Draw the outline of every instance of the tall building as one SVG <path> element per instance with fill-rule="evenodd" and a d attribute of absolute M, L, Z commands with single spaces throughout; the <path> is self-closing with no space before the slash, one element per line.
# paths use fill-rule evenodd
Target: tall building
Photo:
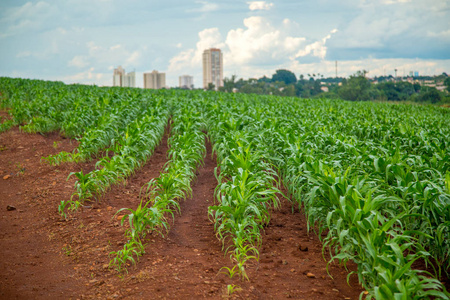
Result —
<path fill-rule="evenodd" d="M 223 56 L 220 49 L 212 48 L 204 51 L 203 54 L 203 86 L 206 90 L 211 82 L 214 86 L 217 91 L 218 88 L 223 86 Z"/>
<path fill-rule="evenodd" d="M 166 86 L 165 77 L 165 73 L 159 73 L 159 72 L 155 70 L 150 73 L 144 73 L 143 76 L 144 84 L 144 88 L 151 89 L 158 89 L 165 88 Z"/>
<path fill-rule="evenodd" d="M 194 87 L 193 80 L 193 76 L 187 75 L 181 75 L 183 76 L 179 76 L 179 87 L 182 88 L 192 89 Z"/>
<path fill-rule="evenodd" d="M 122 86 L 123 78 L 125 75 L 125 71 L 120 65 L 118 68 L 114 69 L 113 78 L 113 86 Z"/>
<path fill-rule="evenodd" d="M 133 87 L 133 89 L 136 85 L 135 84 L 135 71 L 128 73 L 124 76 L 122 78 L 122 86 L 125 87 Z"/>
<path fill-rule="evenodd" d="M 113 78 L 113 86 L 126 87 L 135 87 L 135 72 L 131 72 L 127 74 L 126 75 L 125 69 L 123 69 L 120 65 L 118 68 L 114 69 Z"/>

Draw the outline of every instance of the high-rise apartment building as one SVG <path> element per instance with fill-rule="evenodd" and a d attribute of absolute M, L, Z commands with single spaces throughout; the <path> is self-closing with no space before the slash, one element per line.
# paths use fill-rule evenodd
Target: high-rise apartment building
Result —
<path fill-rule="evenodd" d="M 114 69 L 113 78 L 113 86 L 126 87 L 135 87 L 135 72 L 131 72 L 127 74 L 125 73 L 125 69 L 123 69 L 120 65 L 118 68 Z"/>
<path fill-rule="evenodd" d="M 114 69 L 113 78 L 113 86 L 117 86 L 121 87 L 122 86 L 123 78 L 125 75 L 125 71 L 120 65 L 118 68 Z"/>
<path fill-rule="evenodd" d="M 159 73 L 159 72 L 155 70 L 150 73 L 144 73 L 143 76 L 144 84 L 144 88 L 151 89 L 158 89 L 165 88 L 166 86 L 165 77 L 165 73 Z"/>
<path fill-rule="evenodd" d="M 124 77 L 123 75 L 122 82 L 122 86 L 125 87 L 133 87 L 133 89 L 136 85 L 135 84 L 135 72 L 129 72 L 131 73 L 127 73 Z"/>
<path fill-rule="evenodd" d="M 223 85 L 223 56 L 220 49 L 213 48 L 203 51 L 203 86 L 206 90 L 212 82 L 216 90 Z"/>
<path fill-rule="evenodd" d="M 179 86 L 180 88 L 191 89 L 194 87 L 193 78 L 193 76 L 187 75 L 181 75 L 183 76 L 179 76 Z"/>

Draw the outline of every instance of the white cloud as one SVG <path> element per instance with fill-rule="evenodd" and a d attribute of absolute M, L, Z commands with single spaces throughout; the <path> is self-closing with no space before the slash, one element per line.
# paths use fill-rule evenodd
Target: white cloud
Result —
<path fill-rule="evenodd" d="M 252 2 L 247 2 L 248 6 L 249 4 L 249 8 L 251 11 L 258 10 L 269 10 L 273 7 L 273 3 L 268 3 L 264 1 L 250 1 Z"/>
<path fill-rule="evenodd" d="M 304 48 L 300 50 L 296 53 L 295 58 L 303 57 L 311 54 L 323 60 L 325 57 L 327 52 L 327 48 L 325 45 L 327 40 L 331 38 L 331 34 L 336 33 L 338 29 L 333 29 L 330 33 L 322 39 L 308 45 Z"/>
<path fill-rule="evenodd" d="M 188 10 L 188 12 L 198 12 L 205 13 L 214 11 L 218 10 L 219 6 L 219 5 L 215 3 L 211 3 L 206 1 L 196 1 L 195 3 L 202 5 L 200 7 Z"/>
<path fill-rule="evenodd" d="M 112 46 L 111 45 L 110 50 L 116 50 L 121 48 L 123 46 L 119 44 L 116 45 Z"/>
<path fill-rule="evenodd" d="M 168 72 L 176 72 L 181 70 L 190 69 L 200 66 L 201 68 L 202 55 L 204 50 L 210 48 L 223 48 L 224 44 L 225 43 L 221 42 L 222 38 L 218 28 L 211 28 L 202 30 L 198 35 L 199 39 L 196 45 L 196 49 L 189 49 L 181 52 L 170 60 L 169 65 Z"/>
<path fill-rule="evenodd" d="M 418 0 L 414 1 L 400 0 L 364 0 L 360 4 L 353 17 L 343 22 L 339 28 L 339 33 L 329 42 L 329 49 L 341 52 L 339 57 L 354 58 L 367 57 L 371 55 L 377 55 L 381 57 L 431 57 L 438 52 L 443 53 L 445 47 L 442 40 L 443 38 L 447 44 L 449 40 L 444 33 L 449 27 L 449 17 L 450 1 L 432 1 Z M 426 47 L 423 43 L 429 43 Z"/>
<path fill-rule="evenodd" d="M 263 18 L 254 16 L 244 19 L 244 25 L 247 29 L 239 28 L 234 30 L 230 30 L 227 35 L 226 44 L 227 45 L 231 55 L 226 58 L 226 63 L 237 64 L 248 63 L 254 58 L 260 56 L 264 53 L 264 56 L 270 55 L 274 55 L 278 48 L 282 46 L 283 42 L 281 38 L 281 32 L 273 28 L 270 23 Z"/>
<path fill-rule="evenodd" d="M 88 55 L 85 57 L 88 61 L 107 66 L 114 65 L 121 65 L 125 68 L 135 68 L 143 62 L 143 57 L 142 53 L 145 49 L 145 47 L 141 47 L 140 49 L 133 49 L 129 50 L 128 47 L 121 44 L 118 44 L 107 47 L 101 46 L 92 41 L 91 41 L 86 44 Z"/>
<path fill-rule="evenodd" d="M 363 69 L 368 71 L 368 77 L 395 75 L 395 69 L 397 69 L 399 76 L 408 75 L 410 71 L 418 71 L 420 75 L 440 74 L 449 70 L 450 66 L 450 59 L 437 61 L 435 60 L 409 59 L 394 59 L 370 59 L 358 60 L 338 61 L 338 77 L 347 77 L 354 74 L 358 71 Z M 298 61 L 294 61 L 290 64 L 283 65 L 284 67 L 292 71 L 296 74 L 320 73 L 327 77 L 335 77 L 335 61 L 324 61 L 308 64 L 303 64 Z"/>
<path fill-rule="evenodd" d="M 427 34 L 429 37 L 446 38 L 450 38 L 450 29 L 449 30 L 445 30 L 438 32 L 430 31 L 429 30 Z"/>
<path fill-rule="evenodd" d="M 32 52 L 30 51 L 22 51 L 16 54 L 16 56 L 17 58 L 21 58 L 28 57 L 32 56 Z"/>
<path fill-rule="evenodd" d="M 6 15 L 5 19 L 10 22 L 15 22 L 19 20 L 27 19 L 32 18 L 36 16 L 36 14 L 42 13 L 46 11 L 49 11 L 51 7 L 50 4 L 44 1 L 40 1 L 34 4 L 32 2 L 28 2 L 21 6 L 16 8 L 13 8 L 11 12 Z"/>
<path fill-rule="evenodd" d="M 72 57 L 74 58 L 68 62 L 68 66 L 74 66 L 72 67 L 83 68 L 90 64 L 87 62 L 86 57 L 77 55 L 79 56 Z"/>
<path fill-rule="evenodd" d="M 125 62 L 126 65 L 136 66 L 139 62 L 141 58 L 141 54 L 140 51 L 136 50 L 137 51 L 133 51 L 130 55 L 129 53 L 128 57 Z"/>
<path fill-rule="evenodd" d="M 381 3 L 384 4 L 388 5 L 400 3 L 407 3 L 412 1 L 410 0 L 381 0 Z"/>
<path fill-rule="evenodd" d="M 324 38 L 310 44 L 306 44 L 307 38 L 303 37 L 289 35 L 289 30 L 287 30 L 293 23 L 287 19 L 285 19 L 282 26 L 275 28 L 266 18 L 254 16 L 244 19 L 244 26 L 247 28 L 240 28 L 229 31 L 225 42 L 226 46 L 224 58 L 226 64 L 235 67 L 245 64 L 253 65 L 262 64 L 270 64 L 274 65 L 298 58 L 302 56 L 311 55 L 321 59 L 325 57 L 327 49 L 325 45 L 327 40 L 331 37 L 331 33 Z"/>
<path fill-rule="evenodd" d="M 170 60 L 169 73 L 183 72 L 194 75 L 198 82 L 202 76 L 200 71 L 202 66 L 201 57 L 204 49 L 215 47 L 222 49 L 224 56 L 224 76 L 228 77 L 234 74 L 244 78 L 259 78 L 265 75 L 270 77 L 277 69 L 283 68 L 291 70 L 297 75 L 311 73 L 320 73 L 325 75 L 335 77 L 335 61 L 326 60 L 328 49 L 327 45 L 331 38 L 340 33 L 336 27 L 323 37 L 317 40 L 312 40 L 302 36 L 298 36 L 293 32 L 298 32 L 298 24 L 287 19 L 283 20 L 281 24 L 277 25 L 272 24 L 268 19 L 258 16 L 253 16 L 243 20 L 244 27 L 229 30 L 224 40 L 217 28 L 206 29 L 200 32 L 196 48 L 184 50 Z M 397 68 L 401 72 L 419 71 L 420 74 L 436 74 L 444 72 L 450 68 L 450 60 L 440 61 L 435 61 L 412 59 L 368 59 L 338 61 L 338 76 L 349 76 L 360 70 L 364 69 L 369 71 L 369 76 L 389 75 Z M 444 31 L 439 33 L 444 35 L 448 33 Z"/>
<path fill-rule="evenodd" d="M 202 76 L 198 70 L 201 70 L 202 64 L 202 54 L 204 50 L 213 47 L 222 49 L 224 57 L 224 72 L 237 73 L 241 76 L 246 77 L 262 76 L 264 73 L 259 73 L 269 69 L 273 70 L 281 65 L 291 65 L 294 60 L 300 57 L 310 56 L 317 60 L 324 59 L 327 51 L 326 42 L 337 30 L 333 29 L 328 35 L 317 41 L 307 44 L 307 38 L 289 34 L 297 24 L 286 19 L 278 26 L 274 26 L 265 18 L 258 16 L 253 16 L 243 20 L 244 27 L 230 30 L 227 34 L 224 41 L 217 27 L 203 30 L 199 34 L 199 38 L 195 49 L 187 49 L 182 51 L 171 59 L 169 64 L 168 73 L 175 73 L 181 71 L 187 73 L 194 74 L 197 78 Z"/>
<path fill-rule="evenodd" d="M 67 83 L 93 84 L 94 83 L 101 86 L 111 86 L 112 76 L 110 73 L 105 73 L 97 72 L 94 67 L 92 67 L 84 71 L 74 74 L 61 77 L 55 78 L 55 80 L 61 80 Z"/>
<path fill-rule="evenodd" d="M 5 23 L 0 34 L 0 38 L 3 38 L 41 29 L 47 19 L 51 18 L 56 12 L 55 8 L 45 1 L 40 1 L 36 3 L 28 2 L 19 7 L 14 7 L 6 10 L 1 19 L 0 24 Z"/>

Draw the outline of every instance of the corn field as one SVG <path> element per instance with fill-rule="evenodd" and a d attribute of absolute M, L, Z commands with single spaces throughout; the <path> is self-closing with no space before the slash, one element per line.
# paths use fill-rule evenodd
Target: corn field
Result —
<path fill-rule="evenodd" d="M 233 267 L 223 267 L 222 271 L 231 277 L 238 276 L 244 280 L 249 279 L 246 270 L 259 260 L 259 249 L 264 242 L 261 233 L 270 221 L 272 211 L 280 206 L 280 197 L 287 197 L 307 216 L 309 230 L 321 238 L 323 245 L 323 255 L 329 264 L 336 261 L 344 265 L 350 261 L 357 265 L 356 277 L 369 294 L 360 294 L 363 299 L 450 299 L 450 295 L 439 279 L 450 276 L 450 112 L 449 108 L 366 102 L 349 102 L 325 99 L 306 99 L 182 90 L 151 90 L 73 85 L 46 81 L 0 78 L 1 108 L 8 110 L 11 118 L 1 123 L 0 132 L 15 126 L 28 133 L 44 133 L 58 131 L 62 135 L 79 141 L 79 146 L 73 151 L 41 158 L 41 162 L 54 165 L 95 160 L 95 169 L 88 173 L 76 172 L 66 175 L 77 177 L 71 199 L 63 199 L 57 208 L 62 218 L 70 218 L 85 202 L 100 201 L 110 188 L 138 171 L 151 156 L 167 131 L 169 135 L 168 161 L 159 176 L 142 187 L 141 198 L 134 207 L 127 207 L 117 211 L 128 214 L 120 223 L 127 227 L 123 249 L 111 252 L 109 266 L 120 272 L 127 272 L 127 266 L 137 263 L 146 249 L 145 239 L 148 233 L 155 232 L 163 236 L 170 230 L 171 219 L 182 213 L 179 202 L 188 200 L 191 194 L 191 185 L 206 154 L 205 142 L 209 140 L 217 158 L 215 200 L 208 213 L 218 239 L 222 241 L 224 253 L 230 258 Z M 420 261 L 426 265 L 428 271 L 415 268 L 413 264 Z M 281 194 L 281 185 L 287 190 L 287 195 Z"/>

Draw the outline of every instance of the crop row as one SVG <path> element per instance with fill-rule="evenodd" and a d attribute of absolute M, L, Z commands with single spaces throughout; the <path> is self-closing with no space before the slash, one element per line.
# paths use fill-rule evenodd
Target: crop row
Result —
<path fill-rule="evenodd" d="M 117 212 L 128 211 L 127 217 L 122 219 L 122 226 L 127 219 L 130 226 L 126 233 L 128 240 L 123 249 L 110 253 L 114 256 L 109 264 L 119 271 L 126 269 L 127 262 L 136 263 L 134 256 L 139 257 L 145 252 L 144 240 L 147 234 L 155 231 L 163 235 L 170 227 L 168 217 L 174 217 L 174 212 L 180 212 L 179 201 L 192 195 L 191 183 L 196 175 L 196 170 L 202 163 L 206 151 L 205 144 L 205 135 L 202 131 L 205 126 L 201 115 L 191 103 L 184 101 L 176 101 L 172 119 L 172 126 L 168 143 L 169 147 L 168 154 L 169 159 L 159 177 L 151 180 L 148 184 L 140 203 L 136 209 L 122 208 Z"/>
<path fill-rule="evenodd" d="M 110 186 L 123 180 L 129 176 L 142 166 L 151 155 L 156 147 L 160 142 L 164 133 L 165 127 L 168 121 L 169 113 L 164 107 L 155 108 L 149 107 L 142 117 L 133 121 L 128 125 L 124 134 L 118 137 L 106 151 L 107 155 L 100 159 L 96 164 L 96 169 L 86 174 L 82 171 L 76 172 L 72 172 L 69 176 L 75 175 L 77 178 L 75 185 L 76 192 L 72 195 L 72 199 L 66 202 L 63 200 L 59 208 L 60 212 L 64 214 L 66 205 L 69 204 L 71 209 L 75 209 L 87 199 L 94 197 L 100 197 Z M 108 152 L 112 152 L 111 157 Z"/>
<path fill-rule="evenodd" d="M 213 144 L 213 149 L 217 156 L 219 172 L 215 169 L 218 185 L 215 190 L 217 204 L 209 208 L 209 213 L 214 223 L 217 235 L 222 242 L 226 253 L 230 253 L 230 257 L 235 265 L 231 268 L 223 267 L 231 278 L 236 272 L 243 278 L 247 278 L 246 268 L 250 261 L 259 259 L 259 248 L 262 242 L 261 229 L 270 222 L 270 207 L 278 208 L 277 184 L 277 175 L 262 151 L 258 150 L 253 141 L 256 133 L 242 122 L 242 114 L 237 110 L 230 109 L 229 103 L 218 101 L 207 111 L 208 134 Z M 252 122 L 251 116 L 246 116 L 247 124 Z"/>

